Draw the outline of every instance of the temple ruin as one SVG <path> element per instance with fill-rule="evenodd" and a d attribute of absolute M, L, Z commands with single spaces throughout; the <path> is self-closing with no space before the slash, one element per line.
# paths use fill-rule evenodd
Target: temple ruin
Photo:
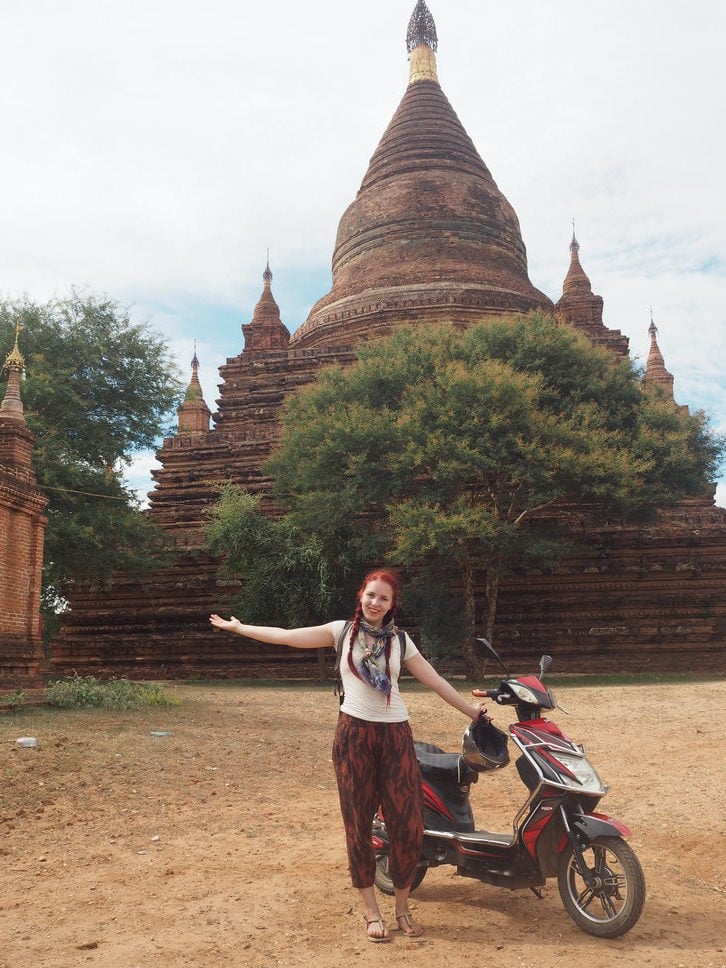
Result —
<path fill-rule="evenodd" d="M 409 85 L 370 162 L 355 199 L 341 217 L 332 259 L 333 285 L 290 336 L 273 295 L 270 265 L 265 268 L 261 295 L 250 322 L 243 325 L 244 349 L 221 365 L 217 411 L 211 415 L 198 380 L 196 352 L 188 394 L 179 409 L 178 433 L 163 442 L 148 514 L 175 540 L 180 552 L 177 563 L 142 580 L 120 575 L 105 592 L 76 589 L 61 633 L 53 645 L 52 670 L 159 677 L 266 675 L 286 668 L 297 675 L 315 671 L 315 658 L 297 650 L 275 649 L 214 633 L 207 623 L 209 612 L 220 609 L 235 584 L 219 580 L 216 562 L 205 552 L 204 517 L 222 481 L 231 480 L 264 495 L 269 485 L 260 468 L 279 438 L 279 409 L 289 394 L 313 380 L 320 368 L 330 363 L 351 364 L 362 341 L 383 337 L 398 325 L 442 320 L 460 328 L 494 315 L 544 309 L 618 356 L 628 355 L 628 338 L 603 323 L 603 299 L 595 294 L 580 261 L 579 243 L 573 234 L 562 293 L 555 304 L 531 283 L 517 215 L 500 190 L 444 94 L 436 73 L 436 28 L 424 0 L 418 0 L 407 36 L 410 67 Z M 558 671 L 660 670 L 726 671 L 726 511 L 715 506 L 712 493 L 662 509 L 656 523 L 644 529 L 614 521 L 593 529 L 585 508 L 561 508 L 562 521 L 577 532 L 580 550 L 549 573 L 531 571 L 503 581 L 499 601 L 496 639 L 508 655 L 530 661 L 544 650 L 554 654 Z M 673 399 L 673 380 L 660 353 L 653 324 L 644 387 L 657 386 Z"/>

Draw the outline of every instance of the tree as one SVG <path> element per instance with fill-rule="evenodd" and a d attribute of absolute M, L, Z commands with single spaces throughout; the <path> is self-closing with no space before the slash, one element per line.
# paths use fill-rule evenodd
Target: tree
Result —
<path fill-rule="evenodd" d="M 50 498 L 45 544 L 43 606 L 45 620 L 52 619 L 58 603 L 66 597 L 70 582 L 79 579 L 103 582 L 118 568 L 133 570 L 145 566 L 157 545 L 157 537 L 139 510 L 137 500 L 123 480 L 123 471 L 135 451 L 155 445 L 164 421 L 182 390 L 163 339 L 144 325 L 131 323 L 127 310 L 114 301 L 73 292 L 68 297 L 40 305 L 27 300 L 0 301 L 0 354 L 3 358 L 12 345 L 16 323 L 21 324 L 20 343 L 27 367 L 22 392 L 26 422 L 36 436 L 33 458 L 38 485 Z"/>
<path fill-rule="evenodd" d="M 553 508 L 573 502 L 624 516 L 647 514 L 660 502 L 704 492 L 723 451 L 723 441 L 710 433 L 704 415 L 689 416 L 667 400 L 644 397 L 635 366 L 614 356 L 543 314 L 487 322 L 460 333 L 449 327 L 399 328 L 389 340 L 361 347 L 358 364 L 349 369 L 331 368 L 288 402 L 282 445 L 265 468 L 275 477 L 277 499 L 286 506 L 297 529 L 317 536 L 329 561 L 342 558 L 348 568 L 383 560 L 415 570 L 419 584 L 441 598 L 441 586 L 458 599 L 464 621 L 461 644 L 470 675 L 480 675 L 482 657 L 473 643 L 476 629 L 493 636 L 499 582 L 516 565 L 557 559 L 566 550 L 566 535 L 554 528 Z M 482 606 L 477 605 L 479 587 L 485 589 Z"/>
<path fill-rule="evenodd" d="M 320 540 L 313 534 L 305 534 L 296 527 L 291 517 L 273 518 L 260 512 L 260 496 L 251 494 L 232 483 L 221 487 L 219 501 L 210 509 L 206 528 L 209 550 L 224 559 L 220 571 L 224 576 L 243 579 L 232 606 L 243 614 L 247 622 L 295 627 L 320 624 L 328 619 L 332 609 L 340 606 L 340 587 L 322 551 Z"/>

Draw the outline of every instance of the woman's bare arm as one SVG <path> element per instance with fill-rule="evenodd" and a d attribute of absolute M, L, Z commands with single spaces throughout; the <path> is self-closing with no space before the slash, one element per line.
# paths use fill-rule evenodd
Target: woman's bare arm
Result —
<path fill-rule="evenodd" d="M 332 647 L 336 645 L 334 634 L 330 623 L 321 626 L 291 629 L 285 629 L 274 627 L 247 625 L 242 623 L 232 615 L 228 621 L 216 614 L 211 614 L 210 623 L 214 628 L 238 634 L 267 644 L 287 646 L 300 649 Z"/>
<path fill-rule="evenodd" d="M 434 691 L 446 702 L 473 720 L 477 720 L 484 711 L 481 704 L 472 704 L 462 697 L 456 689 L 434 669 L 426 659 L 420 653 L 404 659 L 405 666 L 421 683 Z"/>

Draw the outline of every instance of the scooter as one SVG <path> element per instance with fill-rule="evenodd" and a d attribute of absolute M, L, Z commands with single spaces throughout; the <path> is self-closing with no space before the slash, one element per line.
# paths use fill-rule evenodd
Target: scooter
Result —
<path fill-rule="evenodd" d="M 558 708 L 555 696 L 542 682 L 552 659 L 543 655 L 538 674 L 514 678 L 488 641 L 479 639 L 506 672 L 495 690 L 473 690 L 473 695 L 490 699 L 499 705 L 515 707 L 518 720 L 510 725 L 506 734 L 484 716 L 465 731 L 461 754 L 446 753 L 438 746 L 416 741 L 415 745 L 424 784 L 424 835 L 421 857 L 411 889 L 419 887 L 429 868 L 452 864 L 459 875 L 508 889 L 530 889 L 539 897 L 547 879 L 556 877 L 562 904 L 580 929 L 602 938 L 616 938 L 628 932 L 640 918 L 645 898 L 645 879 L 637 857 L 625 840 L 631 832 L 623 823 L 595 810 L 608 789 L 585 755 L 584 747 L 568 739 L 556 724 L 542 717 L 543 711 Z M 512 833 L 496 833 L 475 827 L 469 791 L 481 774 L 504 768 L 509 762 L 509 737 L 520 753 L 515 765 L 529 796 L 514 818 Z M 376 886 L 387 895 L 395 893 L 388 867 L 389 844 L 384 813 L 380 808 L 373 821 L 372 841 L 376 855 Z"/>

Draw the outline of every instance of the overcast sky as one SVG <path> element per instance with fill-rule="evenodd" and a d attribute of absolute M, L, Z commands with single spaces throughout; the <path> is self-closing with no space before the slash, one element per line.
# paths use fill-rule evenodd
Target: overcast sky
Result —
<path fill-rule="evenodd" d="M 311 305 L 330 289 L 330 264 L 338 219 L 354 197 L 368 162 L 408 83 L 405 33 L 415 0 L 307 0 L 0 0 L 0 294 L 44 300 L 79 286 L 131 305 L 133 317 L 164 332 L 186 380 L 196 338 L 206 402 L 215 410 L 219 365 L 242 350 L 241 324 L 249 321 L 259 295 L 268 247 L 275 295 L 288 329 L 301 325 Z M 632 355 L 645 362 L 651 307 L 677 401 L 709 412 L 715 428 L 726 432 L 726 379 L 723 372 L 726 313 L 726 203 L 723 173 L 726 5 L 720 0 L 429 0 L 439 36 L 438 68 L 441 85 L 504 194 L 519 214 L 532 283 L 556 301 L 568 266 L 571 223 L 575 218 L 582 265 L 605 302 L 605 323 L 629 336 Z M 141 455 L 130 479 L 145 492 L 152 455 Z M 720 484 L 718 501 L 726 505 L 726 486 Z"/>

